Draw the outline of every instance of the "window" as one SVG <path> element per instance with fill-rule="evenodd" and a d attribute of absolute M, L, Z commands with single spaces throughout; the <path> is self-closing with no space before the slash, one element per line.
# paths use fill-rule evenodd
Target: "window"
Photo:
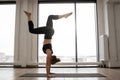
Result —
<path fill-rule="evenodd" d="M 77 50 L 78 58 L 78 62 L 96 62 L 97 60 L 97 47 L 96 42 L 97 44 L 96 39 L 97 41 L 96 36 L 97 33 L 96 28 L 96 20 L 95 22 L 96 18 L 95 19 L 96 12 L 96 8 L 95 3 L 77 3 L 76 6 L 76 14 L 77 18 L 76 16 L 77 20 L 76 18 L 77 24 Z"/>
<path fill-rule="evenodd" d="M 1 10 L 0 15 L 0 27 L 1 25 L 0 34 L 0 62 L 14 62 L 14 36 L 15 32 L 14 34 L 15 30 L 15 13 L 16 5 L 12 4 L 8 5 L 10 4 L 5 5 L 5 4 L 1 5 L 0 6 L 0 12 Z"/>
<path fill-rule="evenodd" d="M 58 56 L 61 60 L 63 62 L 75 62 L 75 24 L 74 20 L 75 22 L 74 18 L 75 20 L 74 15 L 74 4 L 68 3 L 70 4 L 40 4 L 39 7 L 39 26 L 45 26 L 46 24 L 46 22 L 48 15 L 53 14 L 57 15 L 64 14 L 69 12 L 73 12 L 73 15 L 72 15 L 66 19 L 64 18 L 57 20 L 53 20 L 54 30 L 55 28 L 55 34 L 53 36 L 52 42 L 53 50 L 54 54 Z M 39 62 L 44 62 L 46 61 L 45 58 L 46 60 L 45 56 L 46 56 L 41 49 L 43 44 L 43 35 L 39 35 Z"/>
<path fill-rule="evenodd" d="M 97 45 L 97 34 L 96 17 L 96 3 L 60 3 L 42 3 L 40 4 L 39 5 L 39 26 L 45 26 L 48 15 L 53 14 L 61 14 L 69 12 L 73 12 L 73 13 L 68 19 L 64 19 L 56 20 L 53 22 L 54 24 L 55 33 L 52 41 L 54 54 L 61 58 L 61 62 L 97 62 Z M 45 62 L 46 56 L 43 52 L 41 48 L 42 48 L 43 43 L 44 35 L 39 35 L 39 47 L 38 51 L 39 57 L 39 62 Z"/>

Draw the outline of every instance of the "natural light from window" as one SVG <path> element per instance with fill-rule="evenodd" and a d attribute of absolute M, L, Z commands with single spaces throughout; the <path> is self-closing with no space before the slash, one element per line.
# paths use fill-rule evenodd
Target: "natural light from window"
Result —
<path fill-rule="evenodd" d="M 95 3 L 86 3 L 76 4 L 76 11 L 75 9 L 75 5 L 71 3 L 59 4 L 58 3 L 54 4 L 50 3 L 52 4 L 39 4 L 39 27 L 47 25 L 46 24 L 46 22 L 48 15 L 53 14 L 63 14 L 69 12 L 73 12 L 73 14 L 67 19 L 54 20 L 53 22 L 54 24 L 55 34 L 54 34 L 52 42 L 54 54 L 61 58 L 61 62 L 75 62 L 76 60 L 76 52 L 77 54 L 77 60 L 80 62 L 95 62 L 97 61 L 97 57 L 96 40 L 96 33 L 97 35 L 96 26 L 96 20 L 95 22 L 96 15 L 95 17 L 96 13 Z M 44 35 L 39 35 L 39 47 L 38 51 L 39 57 L 39 62 L 45 62 L 46 56 L 43 52 L 42 50 Z M 76 12 L 76 27 L 75 24 L 75 10 Z M 76 32 L 77 31 L 77 35 L 75 34 Z M 75 30 L 76 28 L 77 30 Z M 77 48 L 76 46 L 77 44 Z M 77 53 L 76 51 L 77 49 Z"/>
<path fill-rule="evenodd" d="M 0 62 L 13 62 L 14 60 L 14 39 L 15 25 L 15 10 L 16 6 L 12 4 L 13 5 L 0 5 L 0 28 L 1 26 L 0 33 Z"/>

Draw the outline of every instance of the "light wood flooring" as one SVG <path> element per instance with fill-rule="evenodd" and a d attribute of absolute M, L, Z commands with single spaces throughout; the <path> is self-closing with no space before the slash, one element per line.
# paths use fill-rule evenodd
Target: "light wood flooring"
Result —
<path fill-rule="evenodd" d="M 58 73 L 100 73 L 104 75 L 105 76 L 107 77 L 87 77 L 67 78 L 66 77 L 60 78 L 55 77 L 57 78 L 52 78 L 46 79 L 48 78 L 34 77 L 19 77 L 22 75 L 26 73 L 45 73 L 45 68 L 0 68 L 0 80 L 120 80 L 120 69 L 116 69 L 104 68 L 51 68 L 51 72 Z"/>

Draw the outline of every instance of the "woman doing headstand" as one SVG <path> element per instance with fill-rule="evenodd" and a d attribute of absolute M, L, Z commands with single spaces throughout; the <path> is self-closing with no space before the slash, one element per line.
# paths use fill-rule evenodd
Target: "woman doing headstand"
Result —
<path fill-rule="evenodd" d="M 32 16 L 30 12 L 24 11 L 24 12 L 27 16 L 28 20 L 29 32 L 35 34 L 45 34 L 43 44 L 43 52 L 47 55 L 46 60 L 46 67 L 47 77 L 52 77 L 50 71 L 51 64 L 54 64 L 60 61 L 60 59 L 55 56 L 52 56 L 53 52 L 51 43 L 52 37 L 54 33 L 53 25 L 53 21 L 51 20 L 57 20 L 62 18 L 66 18 L 72 14 L 72 11 L 71 13 L 67 13 L 62 15 L 49 15 L 47 21 L 46 26 L 42 27 L 34 28 L 34 25 L 32 21 Z"/>

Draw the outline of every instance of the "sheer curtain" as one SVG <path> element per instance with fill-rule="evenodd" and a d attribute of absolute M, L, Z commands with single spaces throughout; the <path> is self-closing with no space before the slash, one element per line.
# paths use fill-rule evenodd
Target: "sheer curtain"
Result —
<path fill-rule="evenodd" d="M 26 16 L 23 11 L 26 10 L 32 13 L 32 17 L 35 27 L 37 27 L 37 0 L 17 0 L 16 3 L 16 21 L 15 36 L 15 65 L 19 65 L 23 67 L 26 67 L 28 65 L 37 65 L 37 35 L 30 34 L 28 30 L 28 21 Z"/>

